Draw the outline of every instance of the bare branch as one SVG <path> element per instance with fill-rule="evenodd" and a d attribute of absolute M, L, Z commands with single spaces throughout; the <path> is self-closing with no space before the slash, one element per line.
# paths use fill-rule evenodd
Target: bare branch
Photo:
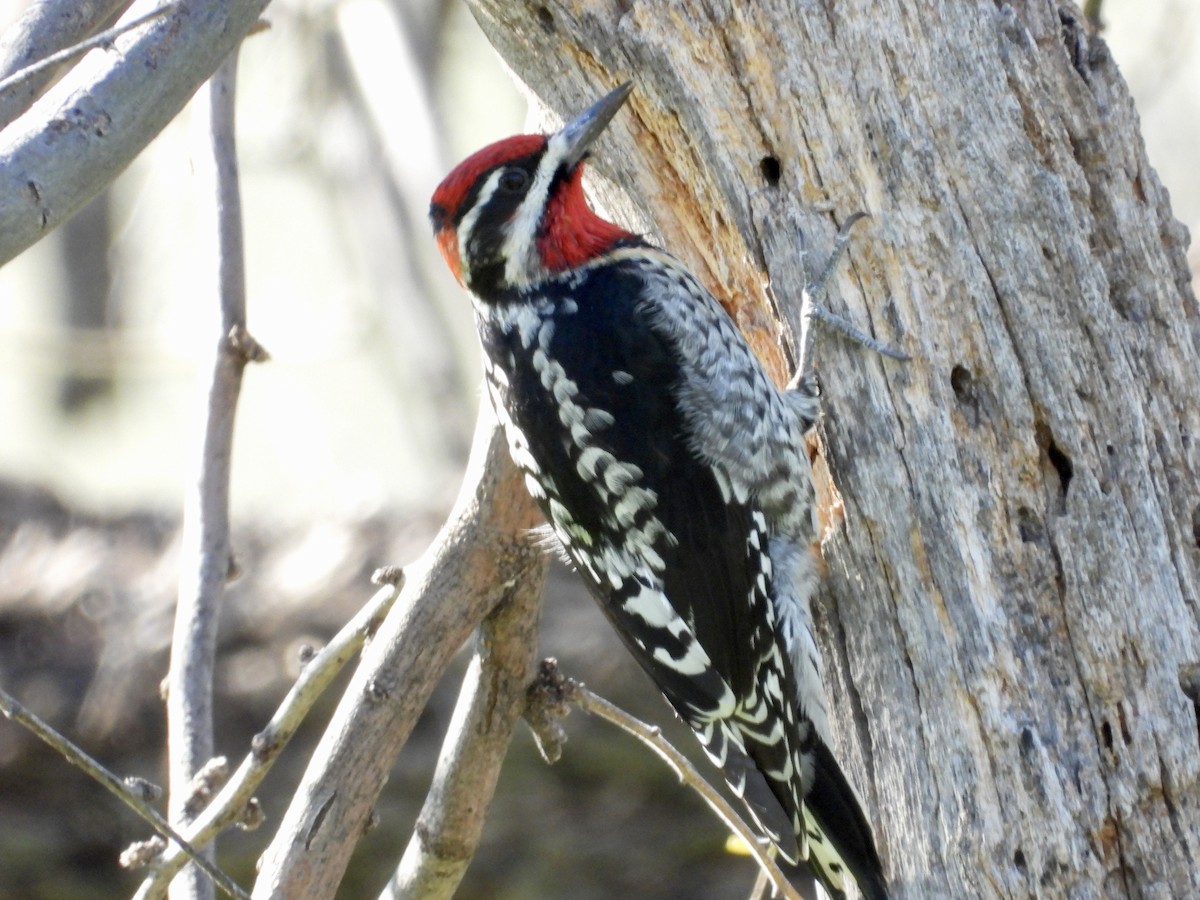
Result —
<path fill-rule="evenodd" d="M 221 312 L 221 335 L 205 404 L 203 440 L 196 486 L 186 499 L 182 535 L 180 587 L 172 645 L 168 701 L 168 742 L 171 821 L 180 826 L 192 818 L 192 779 L 213 753 L 212 716 L 212 684 L 219 605 L 234 566 L 229 535 L 229 496 L 234 420 L 244 367 L 249 360 L 261 357 L 261 352 L 246 332 L 244 266 L 241 216 L 234 134 L 234 90 L 237 68 L 236 49 L 215 73 L 201 98 L 206 101 L 210 120 L 212 185 L 215 197 L 218 284 Z M 181 897 L 206 897 L 210 888 L 193 873 L 185 876 L 187 888 L 178 888 Z"/>
<path fill-rule="evenodd" d="M 760 868 L 750 894 L 748 900 L 764 900 L 770 885 L 770 879 L 765 870 Z"/>
<path fill-rule="evenodd" d="M 112 181 L 176 114 L 257 21 L 268 0 L 194 0 L 116 42 L 120 53 L 93 54 L 80 61 L 37 105 L 0 133 L 0 265 L 8 261 L 74 213 Z"/>
<path fill-rule="evenodd" d="M 254 897 L 332 896 L 395 759 L 454 652 L 489 611 L 521 590 L 524 581 L 541 579 L 547 559 L 528 540 L 527 531 L 541 519 L 497 429 L 489 404 L 483 403 L 468 469 L 456 508 L 433 545 L 410 569 L 410 582 L 368 649 L 322 740 L 273 841 L 262 859 Z"/>
<path fill-rule="evenodd" d="M 490 614 L 480 626 L 479 647 L 464 679 L 460 697 L 446 735 L 433 782 L 397 871 L 381 896 L 381 900 L 450 900 L 478 848 L 484 821 L 515 726 L 526 705 L 526 688 L 532 674 L 543 585 L 543 577 L 525 578 L 512 598 Z"/>
<path fill-rule="evenodd" d="M 696 769 L 688 759 L 662 736 L 660 730 L 639 720 L 577 682 L 572 692 L 574 701 L 580 708 L 609 722 L 632 734 L 657 753 L 676 773 L 683 784 L 695 790 L 731 831 L 743 840 L 760 866 L 768 875 L 779 895 L 790 900 L 801 899 L 757 835 L 743 820 L 737 811 Z"/>
<path fill-rule="evenodd" d="M 526 715 L 548 761 L 556 761 L 562 740 L 557 723 L 569 710 L 569 703 L 612 724 L 632 735 L 654 751 L 672 770 L 684 785 L 697 792 L 735 836 L 742 840 L 779 896 L 792 900 L 800 900 L 800 896 L 780 869 L 764 843 L 723 795 L 704 778 L 687 757 L 662 736 L 660 729 L 643 722 L 586 688 L 582 683 L 563 677 L 554 659 L 546 659 L 541 662 L 537 678 L 528 690 L 529 708 Z"/>
<path fill-rule="evenodd" d="M 232 825 L 242 823 L 253 802 L 253 794 L 289 742 L 316 701 L 349 660 L 359 652 L 368 638 L 376 631 L 398 596 L 404 579 L 397 577 L 377 592 L 371 599 L 331 641 L 305 665 L 299 677 L 269 722 L 253 739 L 252 750 L 215 798 L 183 831 L 194 847 L 204 848 L 220 833 Z M 175 874 L 187 863 L 187 857 L 178 846 L 169 846 L 153 864 L 155 869 L 139 888 L 134 900 L 149 900 L 162 897 Z"/>
<path fill-rule="evenodd" d="M 104 26 L 116 13 L 129 5 L 131 0 L 41 0 L 30 4 L 16 23 L 9 27 L 0 43 L 0 75 L 6 79 L 19 70 L 27 70 L 35 64 L 88 37 Z M 0 128 L 5 127 L 31 106 L 58 73 L 58 65 L 40 68 L 36 76 L 23 80 L 19 90 L 0 93 Z"/>
<path fill-rule="evenodd" d="M 247 898 L 245 892 L 224 873 L 206 859 L 177 832 L 168 823 L 144 798 L 145 784 L 141 779 L 121 779 L 35 714 L 31 712 L 5 691 L 0 688 L 0 710 L 11 720 L 23 726 L 59 753 L 70 763 L 79 768 L 121 800 L 161 835 L 175 842 L 186 856 L 191 858 L 208 876 L 230 896 L 237 898 Z"/>
<path fill-rule="evenodd" d="M 82 56 L 93 49 L 110 44 L 118 37 L 176 10 L 178 3 L 169 3 L 157 9 L 44 57 L 14 72 L 0 81 L 0 128 L 8 124 L 28 106 L 17 107 L 25 97 L 31 103 L 39 86 L 50 78 L 53 70 Z"/>

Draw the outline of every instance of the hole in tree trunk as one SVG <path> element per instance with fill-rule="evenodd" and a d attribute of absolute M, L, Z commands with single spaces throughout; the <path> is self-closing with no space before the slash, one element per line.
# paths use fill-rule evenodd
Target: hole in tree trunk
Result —
<path fill-rule="evenodd" d="M 1041 453 L 1042 469 L 1051 502 L 1059 514 L 1063 514 L 1071 480 L 1074 473 L 1073 461 L 1058 445 L 1049 426 L 1044 421 L 1037 421 L 1035 428 L 1036 440 Z"/>
<path fill-rule="evenodd" d="M 1052 441 L 1047 449 L 1048 456 L 1058 474 L 1061 486 L 1061 492 L 1064 499 L 1066 498 L 1071 480 L 1073 476 L 1073 465 L 1069 457 Z"/>
<path fill-rule="evenodd" d="M 980 419 L 980 399 L 973 373 L 966 367 L 960 364 L 953 367 L 950 374 L 950 381 L 951 387 L 964 415 L 972 426 L 978 426 Z"/>
<path fill-rule="evenodd" d="M 760 162 L 760 170 L 764 179 L 769 186 L 774 187 L 778 186 L 781 176 L 781 166 L 779 160 L 773 156 L 765 156 Z"/>
<path fill-rule="evenodd" d="M 1102 741 L 1106 750 L 1112 752 L 1114 740 L 1112 727 L 1110 723 L 1106 721 L 1102 723 L 1101 730 Z"/>

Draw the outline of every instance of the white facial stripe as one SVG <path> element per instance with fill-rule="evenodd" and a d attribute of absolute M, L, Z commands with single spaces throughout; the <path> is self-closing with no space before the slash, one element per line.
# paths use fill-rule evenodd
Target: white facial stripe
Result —
<path fill-rule="evenodd" d="M 488 178 L 481 189 L 477 199 L 472 207 L 464 216 L 457 229 L 459 254 L 461 270 L 464 282 L 470 283 L 469 261 L 467 251 L 473 229 L 482 211 L 486 206 L 497 189 L 503 169 L 497 169 Z"/>
<path fill-rule="evenodd" d="M 562 161 L 566 150 L 565 140 L 560 132 L 550 138 L 528 192 L 509 225 L 503 250 L 506 261 L 505 281 L 513 287 L 525 286 L 530 274 L 541 274 L 542 268 L 540 258 L 536 252 L 536 238 L 538 228 L 554 175 Z"/>

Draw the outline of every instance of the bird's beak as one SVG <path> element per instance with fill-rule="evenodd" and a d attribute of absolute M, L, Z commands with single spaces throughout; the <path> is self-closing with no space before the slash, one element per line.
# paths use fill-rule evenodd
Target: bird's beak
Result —
<path fill-rule="evenodd" d="M 555 140 L 564 144 L 563 159 L 568 166 L 573 166 L 585 157 L 590 146 L 605 128 L 628 98 L 633 88 L 633 82 L 625 82 L 605 96 L 563 127 L 555 136 Z"/>

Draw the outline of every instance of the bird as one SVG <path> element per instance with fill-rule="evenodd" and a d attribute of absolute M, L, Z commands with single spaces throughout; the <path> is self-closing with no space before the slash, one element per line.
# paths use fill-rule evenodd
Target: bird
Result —
<path fill-rule="evenodd" d="M 512 455 L 561 552 L 578 573 L 627 648 L 700 742 L 765 838 L 790 862 L 803 861 L 832 896 L 843 897 L 851 880 L 871 900 L 889 896 L 882 864 L 859 799 L 833 754 L 820 658 L 808 605 L 819 579 L 815 491 L 805 440 L 819 413 L 818 390 L 804 365 L 785 389 L 776 387 L 723 306 L 675 256 L 593 211 L 583 191 L 583 174 L 592 146 L 633 92 L 626 81 L 552 134 L 513 135 L 476 151 L 451 171 L 432 194 L 430 218 L 438 250 L 471 299 L 483 354 L 484 383 Z"/>

